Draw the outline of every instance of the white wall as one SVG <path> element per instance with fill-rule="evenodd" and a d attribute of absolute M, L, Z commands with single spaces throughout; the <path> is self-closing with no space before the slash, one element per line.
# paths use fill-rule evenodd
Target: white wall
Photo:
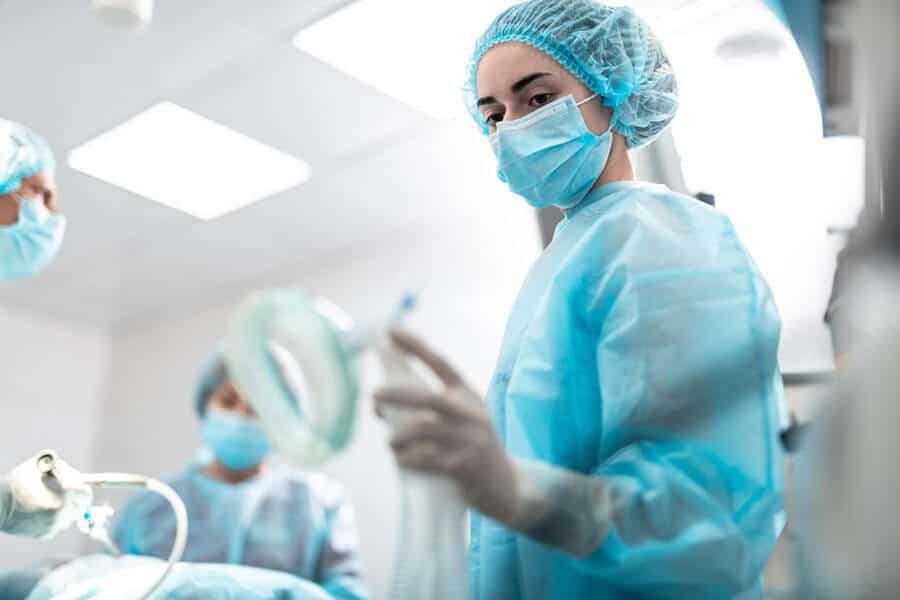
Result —
<path fill-rule="evenodd" d="M 728 214 L 770 285 L 781 314 L 783 325 L 779 357 L 782 370 L 793 374 L 833 369 L 830 336 L 823 318 L 831 290 L 836 255 L 843 246 L 842 236 L 828 235 L 828 228 L 852 226 L 863 203 L 865 150 L 859 138 L 822 138 L 822 124 L 818 101 L 802 55 L 787 30 L 761 2 L 744 2 L 682 26 L 677 35 L 667 36 L 666 48 L 678 73 L 681 107 L 672 128 L 689 189 L 715 193 L 718 208 Z M 734 57 L 721 53 L 721 45 L 738 39 L 750 32 L 772 36 L 784 45 L 778 53 L 757 52 Z M 778 94 L 758 94 L 761 89 L 778 89 Z"/>
<path fill-rule="evenodd" d="M 403 293 L 411 290 L 420 293 L 420 308 L 408 324 L 448 355 L 480 390 L 486 389 L 502 335 L 506 316 L 527 269 L 540 250 L 534 213 L 518 201 L 487 206 L 480 215 L 469 215 L 439 230 L 398 235 L 396 243 L 355 248 L 313 268 L 263 276 L 258 287 L 300 285 L 310 293 L 331 299 L 360 321 L 377 318 L 392 309 Z M 218 339 L 237 296 L 224 294 L 220 303 L 182 316 L 116 334 L 113 339 L 108 391 L 95 456 L 104 469 L 127 470 L 163 477 L 178 470 L 199 444 L 190 398 L 191 386 L 199 363 Z M 349 451 L 325 465 L 323 471 L 343 482 L 355 503 L 367 575 L 376 598 L 385 598 L 393 561 L 394 521 L 399 506 L 394 467 L 385 441 L 386 431 L 371 411 L 371 391 L 380 378 L 376 362 L 370 356 L 362 360 L 363 387 L 357 432 Z"/>
<path fill-rule="evenodd" d="M 830 385 L 826 384 L 808 384 L 806 385 L 793 385 L 785 387 L 785 394 L 786 404 L 788 408 L 796 417 L 800 423 L 807 423 L 815 419 L 829 397 Z"/>
<path fill-rule="evenodd" d="M 103 334 L 0 309 L 0 370 L 3 380 L 3 410 L 0 419 L 0 437 L 3 449 L 0 470 L 4 472 L 36 452 L 48 447 L 55 449 L 67 462 L 80 469 L 93 471 L 98 417 L 105 389 L 108 352 L 108 340 Z M 70 558 L 79 552 L 82 541 L 81 533 L 69 532 L 52 541 L 35 541 L 0 535 L 0 569 L 23 567 L 45 558 Z"/>

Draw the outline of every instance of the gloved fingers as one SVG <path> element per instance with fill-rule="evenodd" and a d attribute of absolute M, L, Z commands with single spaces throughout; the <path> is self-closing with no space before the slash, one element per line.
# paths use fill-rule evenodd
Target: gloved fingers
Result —
<path fill-rule="evenodd" d="M 477 394 L 469 387 L 453 387 L 447 389 L 445 396 L 449 402 L 455 402 L 464 407 L 467 414 L 485 413 L 485 405 L 482 397 Z"/>
<path fill-rule="evenodd" d="M 438 445 L 430 442 L 425 441 L 409 444 L 400 449 L 395 451 L 395 457 L 398 464 L 404 468 L 432 472 L 443 472 L 443 464 L 442 457 L 444 453 Z"/>
<path fill-rule="evenodd" d="M 396 451 L 401 451 L 408 446 L 423 442 L 431 443 L 443 446 L 455 441 L 458 436 L 455 429 L 442 422 L 424 418 L 413 418 L 399 429 L 391 438 L 390 445 Z"/>
<path fill-rule="evenodd" d="M 384 411 L 393 409 L 410 410 L 428 410 L 442 417 L 462 417 L 466 415 L 464 408 L 459 402 L 450 402 L 443 396 L 419 387 L 401 386 L 387 386 L 376 391 L 374 395 L 376 412 L 380 416 L 384 417 Z"/>
<path fill-rule="evenodd" d="M 395 456 L 398 464 L 403 468 L 429 472 L 456 480 L 462 486 L 471 485 L 473 482 L 460 479 L 460 464 L 466 461 L 461 456 L 466 451 L 456 448 L 449 448 L 441 444 L 426 440 L 408 444 L 395 451 Z"/>
<path fill-rule="evenodd" d="M 463 379 L 453 366 L 440 355 L 432 350 L 424 341 L 408 332 L 400 329 L 393 329 L 390 333 L 391 340 L 401 350 L 416 357 L 432 370 L 445 386 L 450 387 L 465 385 Z"/>

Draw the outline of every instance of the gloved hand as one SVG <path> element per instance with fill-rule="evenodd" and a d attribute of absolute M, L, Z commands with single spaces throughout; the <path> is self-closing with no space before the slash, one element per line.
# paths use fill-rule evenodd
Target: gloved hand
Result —
<path fill-rule="evenodd" d="M 382 388 L 375 393 L 376 412 L 383 416 L 386 410 L 401 409 L 414 411 L 392 436 L 391 445 L 400 466 L 444 476 L 456 481 L 464 498 L 472 508 L 514 530 L 519 531 L 538 541 L 561 549 L 575 556 L 585 556 L 597 549 L 606 537 L 612 504 L 609 490 L 599 478 L 569 471 L 540 462 L 515 459 L 507 454 L 493 427 L 482 401 L 450 364 L 413 335 L 393 330 L 390 337 L 397 348 L 423 361 L 444 385 L 444 391 L 437 393 L 417 387 L 395 386 Z"/>
<path fill-rule="evenodd" d="M 0 501 L 0 530 L 10 534 L 38 538 L 51 538 L 74 523 L 92 503 L 91 487 L 83 483 L 80 473 L 58 458 L 52 472 L 44 473 L 39 469 L 38 460 L 46 452 L 42 452 L 27 460 L 15 468 L 7 475 L 5 487 L 0 488 L 3 497 Z"/>
<path fill-rule="evenodd" d="M 445 387 L 443 393 L 435 393 L 422 387 L 402 386 L 386 386 L 375 393 L 376 411 L 383 417 L 386 410 L 399 409 L 411 412 L 394 433 L 390 444 L 401 467 L 435 473 L 456 481 L 465 500 L 478 511 L 497 519 L 513 511 L 515 502 L 515 486 L 513 466 L 498 438 L 480 398 L 464 381 L 454 368 L 417 338 L 405 332 L 393 331 L 390 336 L 398 349 L 417 358 L 430 368 Z"/>

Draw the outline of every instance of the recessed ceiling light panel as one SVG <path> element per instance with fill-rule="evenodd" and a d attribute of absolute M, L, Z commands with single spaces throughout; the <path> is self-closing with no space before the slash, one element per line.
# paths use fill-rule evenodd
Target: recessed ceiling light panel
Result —
<path fill-rule="evenodd" d="M 134 193 L 205 220 L 213 219 L 305 182 L 310 177 L 310 169 L 307 163 L 170 102 L 164 102 L 156 105 L 72 151 L 67 160 L 71 168 Z"/>

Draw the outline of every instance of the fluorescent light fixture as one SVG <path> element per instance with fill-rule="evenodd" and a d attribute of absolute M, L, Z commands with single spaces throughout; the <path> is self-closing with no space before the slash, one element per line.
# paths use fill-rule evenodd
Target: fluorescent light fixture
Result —
<path fill-rule="evenodd" d="M 435 2 L 419 0 L 358 0 L 301 31 L 294 37 L 293 46 L 434 118 L 448 118 L 465 112 L 462 90 L 465 83 L 466 67 L 477 38 L 496 15 L 511 4 L 511 0 L 455 0 L 451 2 Z"/>
<path fill-rule="evenodd" d="M 305 182 L 310 176 L 310 169 L 307 163 L 170 102 L 163 102 L 152 107 L 109 131 L 73 150 L 68 157 L 69 167 L 91 176 L 204 220 L 213 219 Z"/>

